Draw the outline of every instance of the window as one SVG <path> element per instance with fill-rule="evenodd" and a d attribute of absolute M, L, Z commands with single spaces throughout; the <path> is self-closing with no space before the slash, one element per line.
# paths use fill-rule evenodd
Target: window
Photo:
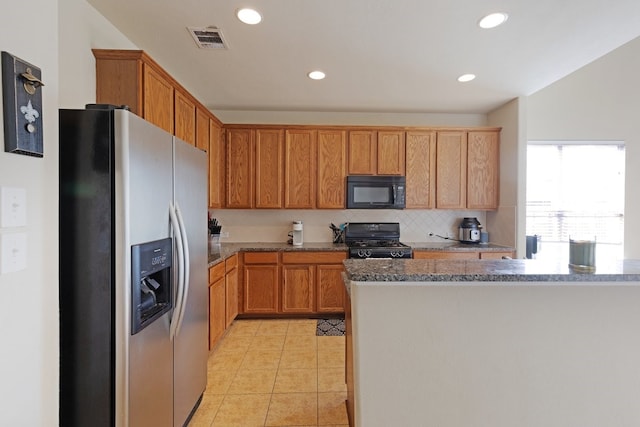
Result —
<path fill-rule="evenodd" d="M 569 251 L 568 239 L 596 239 L 596 264 L 623 258 L 624 210 L 624 177 L 625 155 L 624 143 L 618 142 L 554 142 L 530 141 L 527 150 L 527 178 L 526 229 L 527 235 L 540 235 L 540 246 L 536 258 L 541 259 L 568 261 Z"/>

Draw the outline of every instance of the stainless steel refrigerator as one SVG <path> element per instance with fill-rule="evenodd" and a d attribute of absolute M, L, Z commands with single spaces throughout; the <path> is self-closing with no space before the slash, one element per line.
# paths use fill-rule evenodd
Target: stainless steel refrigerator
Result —
<path fill-rule="evenodd" d="M 86 110 L 59 110 L 59 157 L 60 179 L 59 232 L 60 377 L 60 426 L 184 426 L 199 403 L 206 386 L 208 345 L 207 240 L 205 230 L 207 219 L 207 158 L 205 153 L 125 110 L 107 106 L 87 106 Z"/>

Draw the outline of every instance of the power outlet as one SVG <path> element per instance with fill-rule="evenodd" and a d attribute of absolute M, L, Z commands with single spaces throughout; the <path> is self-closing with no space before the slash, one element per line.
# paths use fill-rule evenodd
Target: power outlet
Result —
<path fill-rule="evenodd" d="M 220 237 L 223 238 L 228 238 L 229 236 L 229 232 L 223 232 L 221 231 L 220 233 Z"/>

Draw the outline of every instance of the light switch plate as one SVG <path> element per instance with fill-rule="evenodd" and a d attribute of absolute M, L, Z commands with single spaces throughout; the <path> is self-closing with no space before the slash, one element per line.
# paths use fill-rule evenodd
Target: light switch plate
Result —
<path fill-rule="evenodd" d="M 26 268 L 27 260 L 27 233 L 4 233 L 0 235 L 0 274 L 4 274 L 23 270 Z"/>
<path fill-rule="evenodd" d="M 0 187 L 0 227 L 5 228 L 26 226 L 26 191 L 24 188 L 4 187 Z"/>

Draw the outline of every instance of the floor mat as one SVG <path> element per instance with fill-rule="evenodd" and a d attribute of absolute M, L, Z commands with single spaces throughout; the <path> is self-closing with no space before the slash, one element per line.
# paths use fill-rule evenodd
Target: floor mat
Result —
<path fill-rule="evenodd" d="M 337 319 L 333 318 L 331 319 L 318 319 L 316 331 L 316 336 L 341 336 L 345 335 L 345 328 L 344 319 Z"/>

